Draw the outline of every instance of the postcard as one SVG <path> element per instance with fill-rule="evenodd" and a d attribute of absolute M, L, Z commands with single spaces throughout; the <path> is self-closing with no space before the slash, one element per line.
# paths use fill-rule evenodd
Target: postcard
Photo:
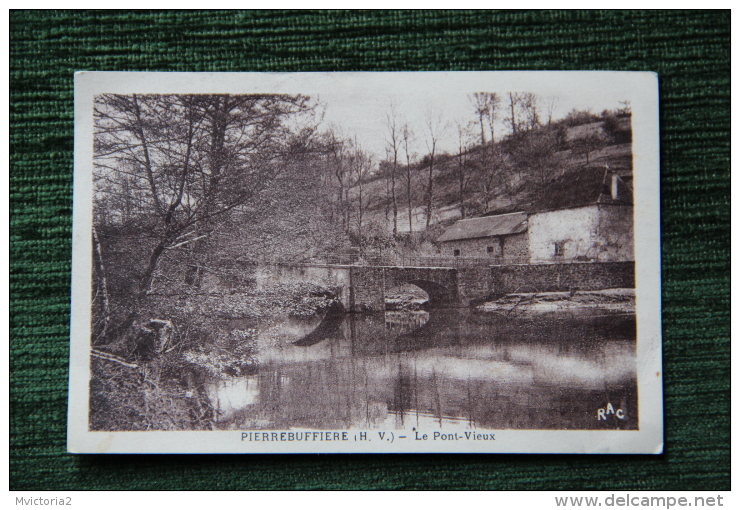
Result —
<path fill-rule="evenodd" d="M 75 75 L 74 221 L 68 450 L 78 453 L 659 453 L 663 452 L 661 338 L 658 78 L 651 72 L 138 73 L 82 72 Z"/>

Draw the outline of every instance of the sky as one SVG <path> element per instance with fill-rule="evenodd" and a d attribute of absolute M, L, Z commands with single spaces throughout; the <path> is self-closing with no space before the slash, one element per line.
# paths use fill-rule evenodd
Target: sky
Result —
<path fill-rule="evenodd" d="M 476 92 L 497 92 L 502 98 L 500 119 L 505 117 L 506 97 L 508 92 L 532 92 L 542 98 L 542 108 L 548 98 L 557 98 L 553 119 L 563 118 L 571 109 L 590 110 L 597 114 L 606 109 L 619 109 L 621 101 L 630 100 L 633 111 L 633 128 L 657 106 L 657 77 L 653 73 L 609 71 L 478 71 L 473 72 L 366 72 L 282 73 L 91 73 L 85 79 L 90 82 L 86 89 L 121 94 L 142 93 L 232 93 L 236 94 L 263 93 L 305 94 L 324 104 L 322 129 L 332 125 L 347 138 L 356 138 L 362 147 L 379 161 L 385 157 L 387 135 L 386 118 L 393 103 L 400 123 L 407 122 L 415 135 L 413 150 L 418 157 L 428 153 L 426 128 L 428 117 L 443 118 L 446 128 L 439 147 L 440 151 L 454 152 L 457 142 L 456 120 L 465 124 L 477 120 L 469 97 Z M 505 134 L 507 130 L 499 123 L 497 133 Z"/>
<path fill-rule="evenodd" d="M 443 135 L 439 147 L 441 151 L 454 151 L 457 146 L 457 121 L 464 125 L 477 120 L 470 98 L 475 91 L 496 92 L 502 97 L 499 116 L 503 120 L 508 102 L 507 92 L 535 92 L 540 98 L 541 116 L 545 117 L 545 104 L 549 98 L 555 98 L 553 121 L 562 118 L 572 109 L 589 110 L 597 114 L 606 109 L 618 109 L 622 101 L 630 99 L 630 90 L 611 86 L 608 80 L 602 80 L 597 84 L 583 77 L 584 73 L 571 73 L 568 81 L 542 79 L 544 73 L 503 73 L 499 74 L 536 75 L 529 80 L 480 80 L 485 77 L 496 77 L 497 73 L 396 73 L 402 75 L 415 75 L 411 83 L 398 83 L 395 79 L 386 84 L 377 79 L 387 72 L 359 81 L 353 80 L 345 86 L 327 87 L 311 95 L 318 98 L 324 105 L 323 127 L 335 126 L 345 137 L 356 137 L 361 146 L 378 160 L 382 159 L 386 152 L 388 136 L 387 120 L 392 104 L 400 125 L 407 121 L 415 136 L 414 151 L 418 156 L 428 153 L 428 119 L 443 119 Z M 455 80 L 451 84 L 446 78 L 451 75 L 475 75 L 469 80 Z M 509 132 L 501 121 L 496 127 L 497 135 Z M 422 81 L 418 80 L 420 74 L 427 74 Z M 601 73 L 586 73 L 592 75 Z"/>

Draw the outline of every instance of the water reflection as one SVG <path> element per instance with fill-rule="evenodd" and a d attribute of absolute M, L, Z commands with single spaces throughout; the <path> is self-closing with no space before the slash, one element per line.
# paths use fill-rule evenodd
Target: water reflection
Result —
<path fill-rule="evenodd" d="M 218 417 L 218 426 L 227 429 L 272 429 L 311 428 L 315 429 L 443 427 L 450 425 L 494 429 L 574 429 L 637 428 L 634 314 L 575 318 L 549 317 L 514 319 L 478 314 L 466 308 L 430 311 L 396 311 L 373 315 L 338 314 L 310 323 L 285 323 L 264 328 L 259 335 L 258 372 L 250 377 L 209 381 L 205 388 Z M 597 421 L 597 410 L 609 403 L 624 410 L 625 420 Z"/>
<path fill-rule="evenodd" d="M 237 377 L 213 380 L 206 385 L 206 392 L 211 403 L 218 411 L 221 420 L 230 419 L 236 411 L 241 411 L 250 405 L 259 403 L 260 390 L 258 377 Z"/>

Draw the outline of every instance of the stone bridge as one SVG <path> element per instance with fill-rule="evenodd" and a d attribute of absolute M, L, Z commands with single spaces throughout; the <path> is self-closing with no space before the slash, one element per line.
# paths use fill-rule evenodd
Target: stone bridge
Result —
<path fill-rule="evenodd" d="M 261 267 L 257 275 L 257 282 L 280 281 L 313 283 L 325 287 L 337 296 L 347 311 L 380 311 L 385 309 L 386 291 L 405 283 L 413 284 L 427 292 L 432 307 L 468 306 L 473 301 L 491 296 L 515 292 L 540 292 L 567 291 L 571 289 L 590 290 L 619 287 L 634 288 L 634 262 L 585 262 L 578 263 L 543 264 L 533 265 L 528 264 L 480 267 L 407 267 L 311 264 L 278 264 Z"/>
<path fill-rule="evenodd" d="M 256 283 L 274 281 L 306 282 L 320 285 L 328 289 L 337 296 L 347 311 L 380 311 L 385 309 L 386 291 L 405 283 L 410 283 L 424 290 L 429 296 L 430 306 L 454 306 L 467 305 L 472 300 L 487 296 L 490 290 L 490 270 L 486 268 L 407 267 L 307 264 L 291 265 L 285 264 L 278 264 L 259 268 Z"/>

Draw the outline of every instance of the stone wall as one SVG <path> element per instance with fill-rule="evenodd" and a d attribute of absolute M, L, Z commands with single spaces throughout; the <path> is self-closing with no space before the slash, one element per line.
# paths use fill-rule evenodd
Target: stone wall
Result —
<path fill-rule="evenodd" d="M 635 284 L 634 262 L 581 262 L 557 264 L 517 265 L 509 265 L 495 266 L 490 269 L 491 287 L 491 294 L 498 295 L 517 292 L 564 292 L 576 288 L 580 290 L 596 290 L 608 288 L 634 288 Z"/>
<path fill-rule="evenodd" d="M 367 311 L 381 311 L 385 310 L 385 303 L 384 299 L 385 287 L 385 277 L 384 268 L 380 267 L 372 267 L 354 266 L 350 268 L 351 277 L 350 302 L 349 310 L 360 312 Z"/>
<path fill-rule="evenodd" d="M 494 292 L 492 275 L 490 267 L 484 268 L 461 268 L 457 269 L 457 285 L 458 301 L 460 304 L 467 305 L 474 301 L 488 296 Z"/>
<path fill-rule="evenodd" d="M 483 238 L 467 239 L 448 241 L 440 243 L 440 253 L 446 257 L 481 258 L 488 258 L 495 259 L 500 252 L 500 241 L 496 238 L 489 237 Z M 493 253 L 487 252 L 488 247 L 493 247 Z M 455 256 L 455 250 L 460 252 Z"/>
<path fill-rule="evenodd" d="M 259 268 L 257 282 L 302 281 L 318 284 L 334 292 L 348 311 L 385 311 L 385 291 L 404 283 L 411 283 L 425 290 L 432 301 L 444 306 L 466 305 L 486 297 L 516 292 L 541 292 L 568 291 L 574 288 L 582 290 L 595 290 L 607 288 L 634 288 L 634 262 L 577 262 L 573 263 L 497 265 L 489 267 L 465 268 L 426 268 L 347 266 L 272 266 Z"/>
<path fill-rule="evenodd" d="M 349 266 L 295 265 L 266 265 L 258 268 L 255 272 L 255 279 L 258 290 L 266 286 L 277 283 L 311 283 L 321 286 L 334 293 L 347 310 L 351 308 L 350 284 L 351 278 Z"/>
<path fill-rule="evenodd" d="M 459 256 L 465 258 L 489 258 L 493 261 L 518 262 L 522 262 L 528 260 L 529 255 L 527 231 L 522 233 L 496 237 L 489 237 L 440 242 L 440 250 L 443 255 L 449 257 Z M 455 255 L 455 250 L 459 250 L 459 255 Z M 491 253 L 487 250 L 492 247 Z"/>
<path fill-rule="evenodd" d="M 522 233 L 502 237 L 503 251 L 503 259 L 504 263 L 524 263 L 529 261 L 530 254 L 529 251 L 529 239 L 528 232 L 526 231 Z"/>
<path fill-rule="evenodd" d="M 633 207 L 629 206 L 609 205 L 600 205 L 599 210 L 599 236 L 596 259 L 602 261 L 634 260 Z"/>

